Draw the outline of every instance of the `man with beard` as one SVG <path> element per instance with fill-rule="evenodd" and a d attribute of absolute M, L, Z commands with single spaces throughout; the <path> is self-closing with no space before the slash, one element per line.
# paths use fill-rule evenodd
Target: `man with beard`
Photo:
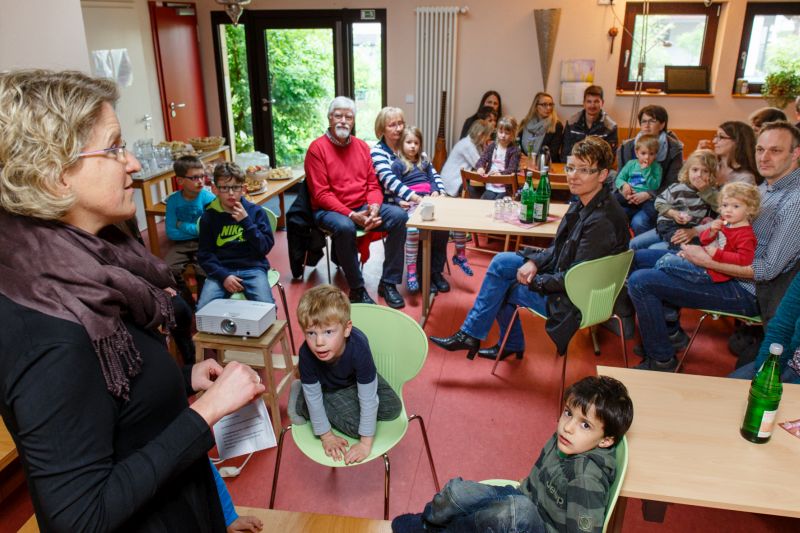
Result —
<path fill-rule="evenodd" d="M 329 127 L 323 135 L 311 143 L 305 157 L 305 172 L 316 223 L 331 233 L 338 262 L 345 274 L 349 287 L 349 300 L 355 303 L 375 303 L 366 290 L 359 263 L 356 242 L 356 230 L 387 232 L 384 264 L 378 291 L 390 307 L 400 308 L 406 305 L 396 286 L 402 279 L 407 213 L 398 206 L 383 204 L 383 191 L 374 171 L 368 145 L 351 134 L 355 121 L 355 103 L 350 99 L 339 95 L 330 103 L 328 113 Z"/>

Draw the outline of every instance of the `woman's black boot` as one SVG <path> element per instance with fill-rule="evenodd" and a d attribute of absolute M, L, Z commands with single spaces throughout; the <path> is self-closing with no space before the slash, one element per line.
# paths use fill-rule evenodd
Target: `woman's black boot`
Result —
<path fill-rule="evenodd" d="M 447 337 L 440 337 L 430 336 L 431 341 L 448 351 L 468 350 L 467 358 L 473 360 L 480 347 L 480 343 L 479 339 L 473 337 L 460 330 L 451 336 Z"/>

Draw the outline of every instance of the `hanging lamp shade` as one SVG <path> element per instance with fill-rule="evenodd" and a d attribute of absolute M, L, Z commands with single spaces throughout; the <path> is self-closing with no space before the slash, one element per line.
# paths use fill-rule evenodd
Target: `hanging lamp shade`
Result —
<path fill-rule="evenodd" d="M 234 25 L 238 25 L 238 21 L 244 9 L 245 5 L 249 4 L 251 0 L 214 0 L 219 4 L 223 6 L 225 11 L 232 21 Z"/>

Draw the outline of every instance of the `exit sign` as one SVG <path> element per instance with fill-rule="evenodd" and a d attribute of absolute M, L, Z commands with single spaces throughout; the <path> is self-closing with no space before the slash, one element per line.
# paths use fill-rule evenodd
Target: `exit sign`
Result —
<path fill-rule="evenodd" d="M 375 20 L 376 16 L 376 11 L 373 9 L 364 9 L 360 10 L 360 16 L 361 20 Z"/>

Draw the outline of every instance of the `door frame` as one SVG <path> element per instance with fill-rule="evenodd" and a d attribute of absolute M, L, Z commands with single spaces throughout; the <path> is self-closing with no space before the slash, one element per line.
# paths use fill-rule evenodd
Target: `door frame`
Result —
<path fill-rule="evenodd" d="M 264 35 L 264 30 L 273 29 L 330 28 L 333 30 L 335 87 L 335 94 L 354 98 L 354 71 L 352 53 L 352 24 L 360 22 L 381 23 L 382 106 L 386 106 L 387 96 L 387 36 L 386 9 L 374 9 L 375 19 L 361 20 L 362 9 L 320 10 L 255 10 L 247 9 L 241 14 L 240 23 L 244 24 L 248 71 L 250 78 L 250 93 L 254 142 L 255 149 L 268 154 L 271 161 L 275 162 L 274 139 L 271 121 L 261 110 L 260 97 L 270 98 L 268 82 L 269 72 Z M 231 24 L 230 19 L 224 11 L 211 11 L 211 31 L 213 40 L 220 115 L 223 131 L 231 132 L 227 114 L 228 97 L 222 74 L 222 49 L 218 28 L 219 24 Z"/>

